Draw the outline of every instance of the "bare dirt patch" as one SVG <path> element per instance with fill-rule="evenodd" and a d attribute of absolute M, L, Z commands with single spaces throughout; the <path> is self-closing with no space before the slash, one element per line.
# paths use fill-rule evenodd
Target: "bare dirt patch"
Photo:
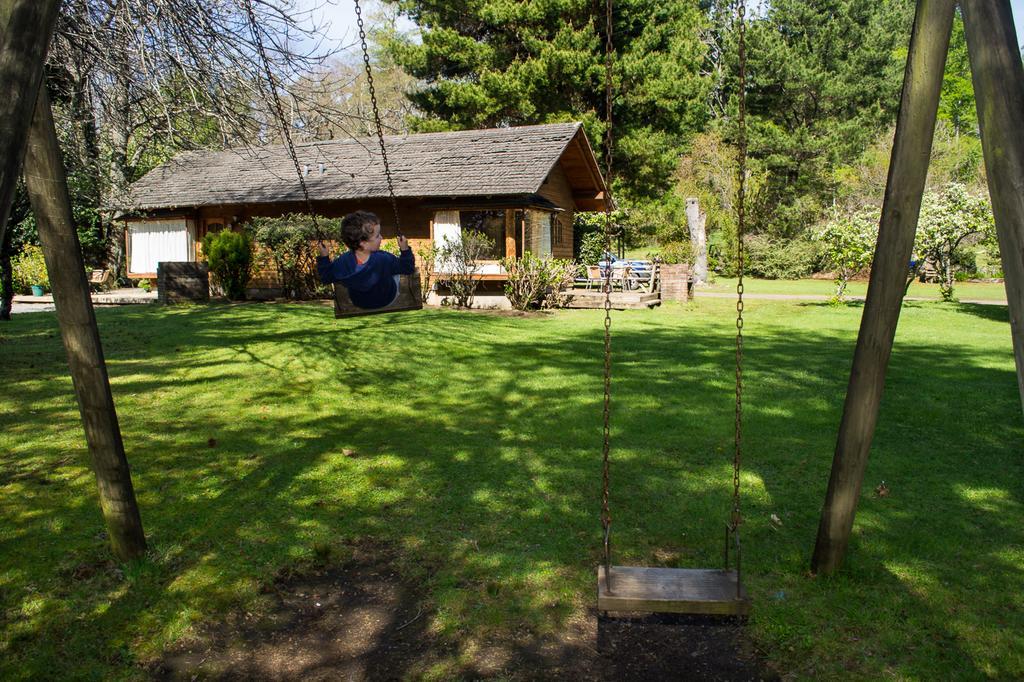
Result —
<path fill-rule="evenodd" d="M 195 637 L 178 645 L 148 670 L 156 679 L 365 680 L 419 679 L 440 663 L 445 678 L 525 680 L 548 679 L 615 680 L 699 679 L 704 680 L 764 680 L 778 677 L 759 660 L 745 636 L 744 628 L 735 622 L 667 616 L 601 617 L 594 610 L 577 614 L 557 636 L 537 637 L 525 632 L 488 642 L 461 643 L 442 639 L 428 630 L 433 614 L 428 595 L 398 573 L 385 550 L 360 548 L 344 565 L 281 577 L 268 587 L 271 608 L 258 615 L 241 612 L 203 628 Z"/>

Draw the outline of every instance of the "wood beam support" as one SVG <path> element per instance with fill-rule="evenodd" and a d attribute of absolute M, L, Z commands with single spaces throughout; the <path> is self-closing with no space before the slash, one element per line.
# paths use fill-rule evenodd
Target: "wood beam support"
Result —
<path fill-rule="evenodd" d="M 516 258 L 515 219 L 514 220 L 515 209 L 505 209 L 505 246 L 504 244 L 505 257 L 512 259 Z"/>
<path fill-rule="evenodd" d="M 116 414 L 78 238 L 73 220 L 65 173 L 46 88 L 38 89 L 38 98 L 29 136 L 24 166 L 25 181 L 35 216 L 55 302 L 57 315 L 99 492 L 100 503 L 114 554 L 121 560 L 136 558 L 145 552 L 146 543 Z"/>
<path fill-rule="evenodd" d="M 0 244 L 5 236 L 13 198 L 25 153 L 26 140 L 43 72 L 43 67 L 60 8 L 60 0 L 0 0 L 0 87 L 2 91 L 0 98 Z"/>
<path fill-rule="evenodd" d="M 814 573 L 832 573 L 839 568 L 848 545 L 884 386 L 885 375 L 903 299 L 908 265 L 911 255 L 928 167 L 955 6 L 954 0 L 918 0 L 907 62 L 894 142 L 874 259 L 825 501 L 811 564 Z"/>
<path fill-rule="evenodd" d="M 961 0 L 989 190 L 1000 248 L 1016 365 L 1019 392 L 1024 410 L 1024 120 L 1024 71 L 1017 45 L 1010 0 Z"/>

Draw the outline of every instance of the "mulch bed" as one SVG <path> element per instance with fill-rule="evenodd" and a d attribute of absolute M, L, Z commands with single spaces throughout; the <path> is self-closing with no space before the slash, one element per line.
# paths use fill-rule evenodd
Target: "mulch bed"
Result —
<path fill-rule="evenodd" d="M 259 614 L 238 612 L 217 623 L 209 624 L 150 666 L 147 672 L 156 679 L 279 680 L 376 680 L 419 679 L 434 665 L 446 662 L 446 672 L 459 654 L 459 643 L 443 639 L 427 630 L 433 616 L 428 596 L 396 571 L 387 551 L 380 548 L 357 548 L 350 560 L 341 565 L 281 576 L 266 588 L 272 608 Z M 570 621 L 557 638 L 536 639 L 527 635 L 475 646 L 468 662 L 453 674 L 462 679 L 701 680 L 769 680 L 778 678 L 755 654 L 740 623 L 678 616 L 601 617 L 593 610 Z"/>

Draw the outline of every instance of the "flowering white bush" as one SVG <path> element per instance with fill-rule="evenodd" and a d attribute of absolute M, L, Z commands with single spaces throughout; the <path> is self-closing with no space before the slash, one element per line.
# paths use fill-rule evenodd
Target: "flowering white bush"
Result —
<path fill-rule="evenodd" d="M 834 213 L 824 227 L 814 234 L 814 239 L 822 244 L 826 261 L 836 273 L 835 283 L 837 287 L 834 299 L 838 301 L 843 300 L 845 290 L 850 279 L 858 273 L 871 265 L 878 234 L 879 212 L 874 208 L 868 208 L 852 214 Z"/>
<path fill-rule="evenodd" d="M 915 240 L 915 251 L 920 258 L 934 261 L 941 274 L 940 291 L 944 300 L 952 300 L 955 277 L 954 252 L 968 237 L 977 236 L 994 238 L 994 219 L 988 197 L 970 194 L 964 185 L 957 183 L 949 183 L 940 190 L 927 192 L 923 199 Z"/>

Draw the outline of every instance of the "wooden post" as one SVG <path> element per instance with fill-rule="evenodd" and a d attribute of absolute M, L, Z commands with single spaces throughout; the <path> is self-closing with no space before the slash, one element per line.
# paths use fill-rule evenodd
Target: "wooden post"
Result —
<path fill-rule="evenodd" d="M 15 190 L 25 152 L 26 139 L 39 86 L 42 80 L 43 67 L 61 4 L 59 0 L 0 0 L 0 87 L 2 91 L 0 98 L 0 243 L 5 235 Z"/>
<path fill-rule="evenodd" d="M 989 189 L 998 237 L 1005 280 L 1019 391 L 1024 409 L 1024 120 L 1024 71 L 1017 45 L 1011 6 L 1008 0 L 961 0 Z"/>
<path fill-rule="evenodd" d="M 706 214 L 700 210 L 698 198 L 686 198 L 686 213 L 691 242 L 693 250 L 693 284 L 698 285 L 706 284 L 708 273 L 706 235 Z"/>
<path fill-rule="evenodd" d="M 907 62 L 894 142 L 874 259 L 825 501 L 811 565 L 814 573 L 832 573 L 840 566 L 848 544 L 883 390 L 885 377 L 901 306 L 927 172 L 954 11 L 954 0 L 918 0 Z"/>
<path fill-rule="evenodd" d="M 56 306 L 56 310 L 94 472 L 97 479 L 101 506 L 114 554 L 123 561 L 144 554 L 146 544 L 114 405 L 77 235 L 73 221 L 66 179 L 46 88 L 38 90 L 38 100 L 30 130 L 24 169 L 25 182 L 35 216 Z"/>
<path fill-rule="evenodd" d="M 505 257 L 513 259 L 516 258 L 515 220 L 514 219 L 514 209 L 505 209 L 505 246 L 504 244 Z"/>

